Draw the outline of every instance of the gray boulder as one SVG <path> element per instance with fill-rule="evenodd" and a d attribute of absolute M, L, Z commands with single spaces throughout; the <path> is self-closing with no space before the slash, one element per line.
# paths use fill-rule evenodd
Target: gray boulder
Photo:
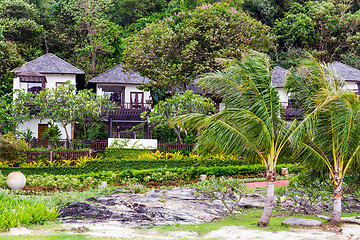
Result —
<path fill-rule="evenodd" d="M 285 219 L 281 224 L 283 225 L 298 226 L 321 226 L 322 222 L 317 220 L 310 219 L 298 218 L 287 218 L 289 219 Z"/>

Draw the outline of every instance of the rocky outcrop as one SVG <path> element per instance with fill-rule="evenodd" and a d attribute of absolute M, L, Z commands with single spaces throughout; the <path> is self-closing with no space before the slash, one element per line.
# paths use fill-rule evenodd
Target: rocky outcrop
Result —
<path fill-rule="evenodd" d="M 67 221 L 97 221 L 114 220 L 125 224 L 136 225 L 148 225 L 171 224 L 175 222 L 181 224 L 196 224 L 206 222 L 210 222 L 223 217 L 227 213 L 222 203 L 218 200 L 210 202 L 209 198 L 198 192 L 197 188 L 185 187 L 180 188 L 168 189 L 155 189 L 143 194 L 132 194 L 122 190 L 118 189 L 115 194 L 107 196 L 89 198 L 86 203 L 84 202 L 73 203 L 67 206 L 60 211 L 60 217 Z M 245 207 L 261 206 L 265 198 L 259 195 L 252 195 L 247 198 L 243 197 L 241 206 Z"/>

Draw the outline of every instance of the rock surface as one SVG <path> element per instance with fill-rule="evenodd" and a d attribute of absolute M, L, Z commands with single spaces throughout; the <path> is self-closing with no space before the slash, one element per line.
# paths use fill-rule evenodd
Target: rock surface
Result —
<path fill-rule="evenodd" d="M 322 222 L 317 220 L 310 219 L 298 218 L 287 218 L 289 219 L 285 219 L 281 224 L 283 225 L 298 226 L 321 226 Z"/>
<path fill-rule="evenodd" d="M 118 190 L 116 194 L 108 196 L 96 197 L 89 198 L 86 203 L 84 202 L 73 203 L 62 209 L 60 212 L 63 219 L 68 222 L 75 222 L 89 220 L 96 222 L 108 220 L 120 222 L 124 224 L 135 225 L 151 225 L 174 224 L 174 222 L 181 224 L 195 224 L 212 221 L 221 218 L 226 214 L 226 210 L 221 202 L 218 199 L 210 203 L 209 198 L 198 192 L 196 188 L 182 187 L 183 188 L 165 189 L 155 189 L 143 194 L 132 194 Z M 252 195 L 247 199 L 246 197 L 242 199 L 244 207 L 257 206 L 261 205 L 258 201 L 262 201 L 265 199 L 259 195 Z"/>

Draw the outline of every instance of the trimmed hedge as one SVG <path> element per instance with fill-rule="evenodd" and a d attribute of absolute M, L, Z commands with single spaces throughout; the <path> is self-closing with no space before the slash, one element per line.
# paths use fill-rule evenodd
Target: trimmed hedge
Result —
<path fill-rule="evenodd" d="M 52 167 L 37 167 L 23 168 L 19 167 L 11 168 L 0 168 L 1 173 L 6 176 L 13 171 L 20 171 L 26 175 L 32 175 L 36 174 L 41 175 L 45 173 L 55 175 L 75 175 L 93 173 L 105 171 L 109 171 L 118 172 L 121 177 L 134 177 L 140 180 L 155 173 L 163 170 L 175 172 L 188 175 L 191 178 L 195 178 L 202 174 L 221 176 L 243 175 L 260 174 L 265 172 L 265 167 L 259 164 L 249 165 L 232 165 L 218 166 L 204 165 L 188 167 L 192 165 L 187 165 L 187 167 L 171 167 L 165 164 L 154 164 L 153 162 L 159 161 L 161 160 L 135 161 L 120 161 L 116 160 L 106 161 L 100 161 L 99 160 L 90 162 L 84 167 L 74 167 L 70 166 Z M 298 166 L 293 164 L 278 164 L 277 169 L 278 173 L 282 167 L 287 167 L 290 173 L 295 173 L 300 171 Z M 132 164 L 137 163 L 136 167 Z M 170 160 L 162 160 L 166 162 Z"/>
<path fill-rule="evenodd" d="M 169 168 L 178 168 L 201 167 L 219 166 L 240 165 L 242 164 L 242 161 L 237 159 L 235 160 L 206 159 L 202 159 L 202 160 L 186 158 L 187 159 L 175 160 L 177 159 L 142 160 L 126 159 L 122 160 L 114 159 L 109 159 L 93 160 L 86 163 L 85 167 L 69 167 L 65 166 L 51 167 L 31 167 L 27 168 L 17 167 L 0 168 L 0 170 L 3 174 L 7 174 L 13 171 L 20 171 L 24 173 L 31 174 L 40 174 L 45 173 L 57 175 L 71 174 L 72 175 L 94 172 L 105 171 L 122 171 L 128 169 L 133 169 L 137 170 L 146 169 Z"/>

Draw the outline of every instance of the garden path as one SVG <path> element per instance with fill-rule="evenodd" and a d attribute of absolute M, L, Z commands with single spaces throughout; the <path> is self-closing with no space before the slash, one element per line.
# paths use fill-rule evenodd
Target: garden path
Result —
<path fill-rule="evenodd" d="M 245 183 L 248 189 L 249 188 L 261 187 L 265 187 L 267 186 L 267 182 L 265 181 L 261 182 L 253 182 Z M 275 181 L 275 186 L 278 187 L 287 186 L 288 184 L 288 180 L 277 180 L 279 181 Z"/>

